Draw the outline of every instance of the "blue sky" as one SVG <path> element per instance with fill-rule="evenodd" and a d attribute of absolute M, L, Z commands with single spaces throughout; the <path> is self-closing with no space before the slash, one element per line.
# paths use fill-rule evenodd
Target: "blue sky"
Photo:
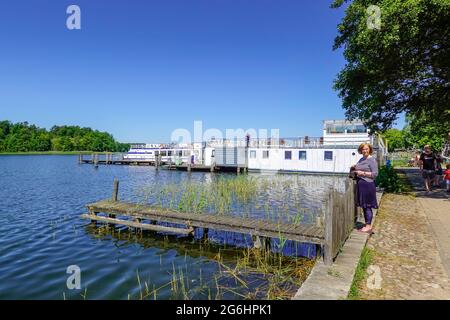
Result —
<path fill-rule="evenodd" d="M 119 140 L 125 142 L 169 142 L 171 132 L 178 127 L 193 130 L 193 120 L 202 120 L 204 128 L 280 129 L 282 136 L 321 136 L 322 120 L 344 118 L 340 100 L 332 88 L 333 79 L 345 63 L 341 51 L 332 51 L 333 40 L 336 35 L 336 27 L 344 13 L 342 9 L 329 9 L 331 0 L 157 0 L 110 1 L 95 0 L 45 1 L 0 0 L 0 118 L 15 122 L 24 121 L 48 128 L 55 124 L 74 124 L 111 132 Z M 66 29 L 67 8 L 71 3 L 81 7 L 81 30 Z"/>

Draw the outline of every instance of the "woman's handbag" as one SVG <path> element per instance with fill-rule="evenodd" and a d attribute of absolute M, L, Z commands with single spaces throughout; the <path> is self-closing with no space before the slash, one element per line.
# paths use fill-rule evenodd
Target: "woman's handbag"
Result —
<path fill-rule="evenodd" d="M 356 169 L 355 166 L 353 166 L 350 168 L 349 177 L 350 178 L 354 180 L 358 180 L 357 179 Z"/>

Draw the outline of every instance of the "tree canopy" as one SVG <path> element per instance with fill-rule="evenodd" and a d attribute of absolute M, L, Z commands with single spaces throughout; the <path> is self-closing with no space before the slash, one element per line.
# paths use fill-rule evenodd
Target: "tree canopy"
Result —
<path fill-rule="evenodd" d="M 401 149 L 405 149 L 409 147 L 410 147 L 405 138 L 405 135 L 404 130 L 394 129 L 389 129 L 384 133 L 383 138 L 387 140 L 388 142 L 388 146 L 389 150 Z"/>
<path fill-rule="evenodd" d="M 101 152 L 105 151 L 114 152 L 123 152 L 129 150 L 129 145 L 117 142 L 111 134 L 88 128 L 81 128 L 78 126 L 54 126 L 48 131 L 26 122 L 18 123 L 12 123 L 8 121 L 0 121 L 0 152 L 17 152 L 40 151 L 94 151 Z"/>
<path fill-rule="evenodd" d="M 343 105 L 348 119 L 362 118 L 373 131 L 385 131 L 394 124 L 399 114 L 406 113 L 422 125 L 429 123 L 439 126 L 445 137 L 450 130 L 450 86 L 449 82 L 450 72 L 450 0 L 335 0 L 331 7 L 338 8 L 347 3 L 345 16 L 338 27 L 338 35 L 335 40 L 334 49 L 343 48 L 347 63 L 337 76 L 334 86 L 343 100 Z M 369 28 L 367 23 L 372 14 L 368 9 L 373 4 L 380 8 L 380 28 Z"/>
<path fill-rule="evenodd" d="M 406 125 L 402 130 L 396 129 L 388 129 L 383 134 L 383 138 L 388 141 L 389 150 L 402 149 L 410 149 L 421 150 L 426 145 L 430 145 L 434 151 L 440 152 L 445 140 L 447 134 L 444 127 L 440 125 L 436 125 L 435 123 L 430 123 L 424 118 L 415 118 L 408 116 L 406 119 Z"/>

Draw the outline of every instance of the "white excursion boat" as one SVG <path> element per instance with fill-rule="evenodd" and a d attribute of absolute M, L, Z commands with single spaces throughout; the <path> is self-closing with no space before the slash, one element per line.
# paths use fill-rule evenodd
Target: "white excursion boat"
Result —
<path fill-rule="evenodd" d="M 191 144 L 150 144 L 132 145 L 128 153 L 124 157 L 125 160 L 155 161 L 159 155 L 161 163 L 169 163 L 177 165 L 180 165 L 184 163 L 198 164 L 202 164 L 209 167 L 213 158 L 214 148 L 206 147 L 206 143 L 195 143 Z"/>
<path fill-rule="evenodd" d="M 380 160 L 385 158 L 386 150 L 377 135 L 372 135 L 362 122 L 358 121 L 332 120 L 324 120 L 323 125 L 323 137 L 307 137 L 272 139 L 217 140 L 200 143 L 186 144 L 156 144 L 134 145 L 124 158 L 130 160 L 139 160 L 154 161 L 159 154 L 161 162 L 179 165 L 190 163 L 192 165 L 212 166 L 223 169 L 230 168 L 246 168 L 250 171 L 269 172 L 297 172 L 320 173 L 334 173 L 343 174 L 349 172 L 349 168 L 357 162 L 361 157 L 358 153 L 358 148 L 361 143 L 367 142 L 373 145 L 377 156 Z"/>

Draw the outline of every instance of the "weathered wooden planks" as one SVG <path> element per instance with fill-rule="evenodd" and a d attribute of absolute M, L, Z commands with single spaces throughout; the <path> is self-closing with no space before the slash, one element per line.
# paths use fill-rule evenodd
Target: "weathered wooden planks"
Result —
<path fill-rule="evenodd" d="M 346 181 L 345 193 L 341 194 L 334 190 L 329 193 L 327 201 L 327 207 L 325 220 L 324 259 L 325 264 L 330 265 L 333 263 L 333 259 L 337 256 L 341 248 L 354 228 L 355 221 L 357 210 L 355 203 L 355 192 L 356 186 L 353 180 Z"/>
<path fill-rule="evenodd" d="M 188 229 L 177 228 L 169 227 L 162 226 L 139 222 L 130 221 L 121 219 L 106 217 L 96 215 L 88 214 L 84 214 L 80 217 L 87 219 L 104 222 L 108 223 L 115 224 L 123 225 L 147 230 L 161 232 L 179 234 L 183 234 L 187 235 L 192 234 L 194 230 L 192 228 Z"/>
<path fill-rule="evenodd" d="M 147 205 L 114 201 L 108 199 L 87 205 L 90 214 L 81 216 L 86 219 L 95 220 L 96 214 L 101 212 L 118 216 L 121 215 L 160 222 L 165 222 L 183 225 L 189 225 L 193 227 L 212 229 L 222 231 L 241 233 L 256 236 L 276 238 L 282 237 L 289 240 L 319 244 L 323 244 L 324 238 L 323 231 L 315 227 L 302 225 L 294 226 L 291 224 L 281 224 L 262 220 L 258 220 L 227 216 L 220 216 L 208 214 L 185 213 L 155 208 Z M 124 220 L 116 219 L 115 223 L 120 224 Z"/>

